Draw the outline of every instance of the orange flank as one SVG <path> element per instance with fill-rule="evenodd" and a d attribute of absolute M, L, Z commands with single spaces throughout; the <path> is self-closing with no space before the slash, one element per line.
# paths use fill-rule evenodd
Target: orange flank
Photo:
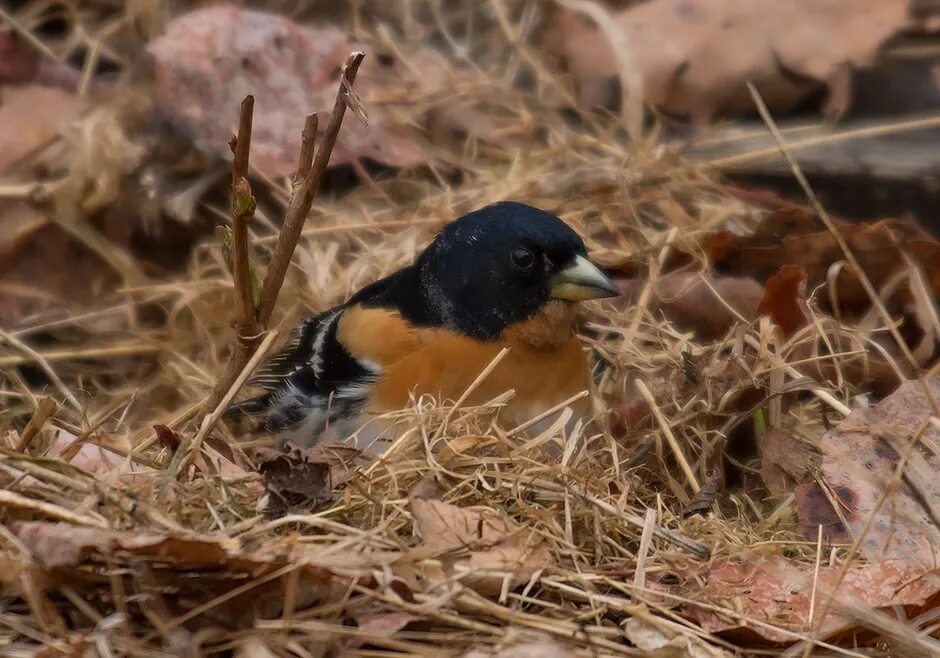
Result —
<path fill-rule="evenodd" d="M 356 359 L 378 365 L 382 369 L 366 410 L 373 413 L 399 409 L 406 405 L 410 394 L 417 396 L 428 394 L 447 400 L 455 400 L 463 394 L 480 373 L 505 346 L 511 350 L 467 400 L 469 405 L 484 403 L 510 390 L 516 393 L 501 417 L 511 423 L 522 422 L 590 387 L 589 367 L 579 341 L 570 328 L 573 309 L 569 303 L 556 302 L 549 304 L 534 317 L 510 327 L 496 341 L 482 341 L 437 328 L 413 327 L 396 312 L 385 309 L 356 306 L 345 310 L 338 326 L 338 339 Z M 586 416 L 590 409 L 589 399 L 583 398 L 572 405 L 579 416 Z"/>

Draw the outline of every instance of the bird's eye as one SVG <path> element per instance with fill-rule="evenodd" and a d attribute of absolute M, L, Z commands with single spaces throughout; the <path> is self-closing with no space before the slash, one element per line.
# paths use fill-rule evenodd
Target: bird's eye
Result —
<path fill-rule="evenodd" d="M 517 248 L 512 251 L 510 259 L 514 268 L 520 271 L 525 272 L 531 270 L 535 262 L 535 256 L 530 250 L 523 248 Z"/>

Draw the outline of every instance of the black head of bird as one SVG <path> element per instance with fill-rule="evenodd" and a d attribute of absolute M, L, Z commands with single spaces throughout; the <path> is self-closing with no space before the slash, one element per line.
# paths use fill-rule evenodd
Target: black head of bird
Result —
<path fill-rule="evenodd" d="M 566 223 L 548 212 L 517 202 L 501 202 L 472 212 L 447 225 L 419 257 L 409 277 L 390 282 L 398 299 L 407 291 L 411 301 L 404 310 L 411 320 L 424 324 L 448 326 L 469 336 L 483 340 L 495 340 L 507 326 L 525 320 L 552 301 L 568 303 L 619 295 L 615 283 L 588 259 L 584 242 Z"/>

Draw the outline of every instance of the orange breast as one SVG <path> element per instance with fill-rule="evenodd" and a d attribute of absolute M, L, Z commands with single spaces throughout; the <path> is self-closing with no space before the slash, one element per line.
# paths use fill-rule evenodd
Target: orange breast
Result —
<path fill-rule="evenodd" d="M 372 392 L 369 411 L 378 412 L 400 409 L 407 404 L 410 394 L 417 396 L 426 394 L 452 401 L 460 397 L 505 346 L 511 350 L 468 399 L 467 405 L 484 403 L 512 389 L 516 393 L 502 416 L 511 423 L 522 422 L 590 387 L 590 376 L 587 362 L 579 342 L 570 330 L 570 315 L 560 314 L 558 309 L 548 317 L 539 316 L 506 332 L 502 340 L 489 342 L 458 335 L 445 330 L 412 327 L 396 313 L 383 309 L 355 307 L 344 312 L 338 327 L 338 337 L 355 358 L 376 363 L 381 369 L 381 375 Z M 586 415 L 590 409 L 589 399 L 583 398 L 573 405 L 579 414 Z M 552 331 L 552 325 L 558 325 L 556 333 Z"/>

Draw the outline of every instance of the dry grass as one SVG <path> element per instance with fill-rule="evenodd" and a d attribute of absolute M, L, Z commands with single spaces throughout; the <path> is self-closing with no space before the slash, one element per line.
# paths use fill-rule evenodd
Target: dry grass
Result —
<path fill-rule="evenodd" d="M 571 222 L 600 261 L 630 268 L 650 283 L 629 309 L 594 303 L 586 311 L 584 341 L 595 363 L 599 392 L 595 422 L 564 436 L 560 428 L 536 437 L 496 425 L 501 400 L 479 408 L 458 408 L 423 398 L 399 414 L 404 435 L 384 457 L 359 467 L 348 481 L 318 507 L 271 520 L 255 511 L 263 491 L 252 451 L 269 441 L 220 424 L 214 434 L 236 448 L 229 459 L 207 441 L 199 460 L 160 498 L 158 488 L 173 451 L 156 439 L 154 424 L 191 436 L 197 411 L 229 359 L 235 293 L 219 244 L 210 238 L 195 248 L 185 271 L 167 275 L 124 262 L 120 271 L 147 271 L 92 307 L 28 318 L 0 336 L 6 446 L 0 450 L 0 585 L 0 654 L 15 656 L 78 652 L 105 655 L 193 655 L 234 651 L 237 655 L 456 655 L 474 646 L 504 647 L 531 637 L 549 636 L 585 655 L 650 655 L 627 642 L 631 620 L 690 641 L 687 656 L 707 656 L 700 640 L 735 654 L 778 655 L 782 648 L 746 648 L 705 631 L 680 613 L 692 601 L 740 622 L 752 613 L 708 589 L 704 579 L 710 564 L 741 556 L 783 555 L 814 568 L 820 552 L 797 533 L 792 500 L 769 500 L 750 462 L 741 465 L 742 478 L 705 517 L 681 513 L 722 462 L 730 436 L 762 419 L 779 426 L 814 428 L 845 413 L 856 392 L 845 377 L 832 389 L 806 383 L 791 366 L 814 357 L 800 343 L 815 342 L 820 326 L 845 356 L 828 358 L 835 366 L 864 359 L 859 333 L 825 318 L 784 344 L 768 323 L 741 323 L 720 341 L 704 342 L 664 320 L 650 303 L 652 289 L 673 251 L 697 253 L 699 240 L 721 225 L 747 231 L 762 213 L 720 190 L 706 173 L 692 169 L 650 140 L 628 142 L 620 117 L 570 116 L 568 87 L 527 40 L 538 11 L 533 3 L 493 3 L 467 9 L 413 1 L 410 18 L 392 26 L 408 37 L 393 46 L 407 63 L 407 45 L 436 37 L 455 65 L 466 59 L 479 66 L 478 84 L 459 89 L 464 102 L 482 100 L 498 115 L 530 128 L 524 143 L 469 141 L 460 148 L 437 148 L 433 165 L 415 172 L 383 172 L 349 190 L 339 186 L 317 200 L 289 271 L 274 325 L 290 326 L 299 316 L 341 302 L 357 288 L 408 263 L 444 222 L 480 205 L 508 197 L 546 208 Z M 447 504 L 488 507 L 528 531 L 548 552 L 517 587 L 508 576 L 486 596 L 460 578 L 461 553 L 435 554 L 417 537 L 412 492 L 420 483 L 437 485 Z M 67 41 L 39 37 L 53 60 L 82 44 L 130 69 L 131 16 L 110 2 L 58 2 L 77 29 Z M 267 264 L 289 188 L 273 180 L 252 226 L 255 261 Z M 617 428 L 610 411 L 638 391 L 652 403 L 654 423 Z M 115 465 L 92 476 L 65 462 L 83 443 L 106 446 Z M 26 548 L 19 520 L 63 521 L 39 554 Z M 912 626 L 861 619 L 889 644 L 911 647 Z M 58 399 L 59 408 L 19 452 L 22 427 L 36 412 L 49 415 L 41 394 Z M 180 540 L 149 539 L 141 544 L 77 528 L 165 534 Z M 363 622 L 375 618 L 393 625 L 392 612 L 410 613 L 411 626 L 393 635 Z M 349 3 L 349 15 L 365 33 L 386 34 L 367 20 L 370 3 Z M 34 35 L 44 2 L 29 4 L 17 18 L 22 29 Z M 209 226 L 227 216 L 223 198 L 211 199 L 198 213 Z M 56 459 L 46 455 L 58 430 L 79 438 Z M 819 636 L 813 655 L 868 655 L 867 650 L 835 648 Z M 794 387 L 812 392 L 783 411 L 777 401 Z M 152 6 L 138 1 L 139 21 Z M 420 95 L 408 114 L 420 116 Z M 757 390 L 757 404 L 740 402 Z"/>

